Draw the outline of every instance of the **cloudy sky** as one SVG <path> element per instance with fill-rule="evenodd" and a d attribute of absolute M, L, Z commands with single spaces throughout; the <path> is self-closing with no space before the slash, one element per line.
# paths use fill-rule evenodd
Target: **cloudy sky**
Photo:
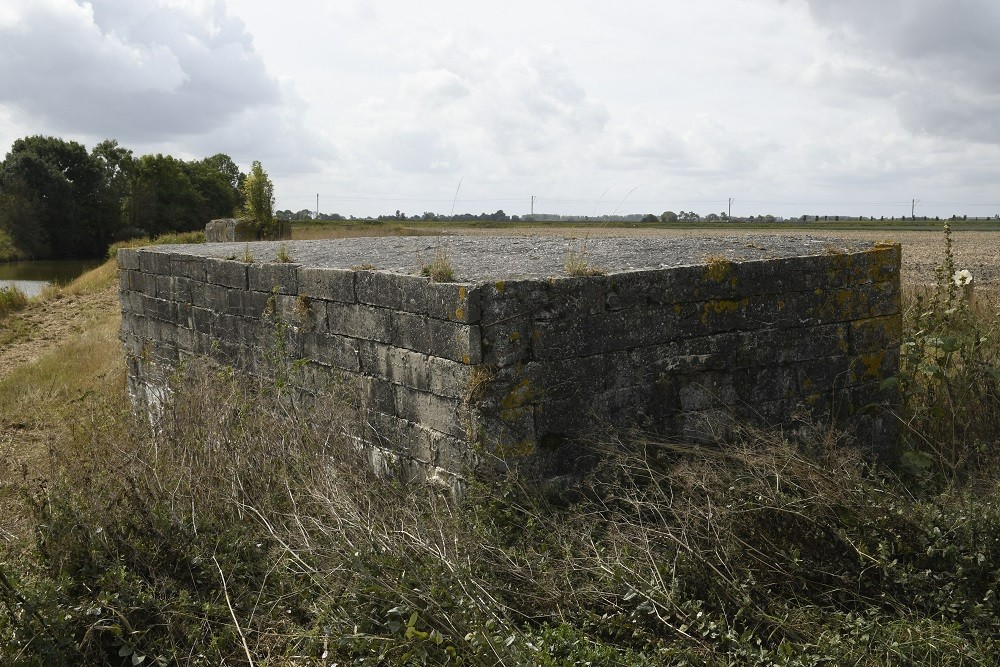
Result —
<path fill-rule="evenodd" d="M 318 193 L 321 211 L 365 216 L 389 212 L 528 212 L 534 195 L 536 212 L 582 214 L 678 211 L 722 212 L 733 197 L 733 213 L 904 215 L 916 197 L 918 215 L 1000 214 L 1000 4 L 993 0 L 560 0 L 480 3 L 434 0 L 1 0 L 0 16 L 0 148 L 31 134 L 56 135 L 87 144 L 114 137 L 137 154 L 161 152 L 191 159 L 224 151 L 245 169 L 258 158 L 275 182 L 278 209 L 314 209 Z"/>

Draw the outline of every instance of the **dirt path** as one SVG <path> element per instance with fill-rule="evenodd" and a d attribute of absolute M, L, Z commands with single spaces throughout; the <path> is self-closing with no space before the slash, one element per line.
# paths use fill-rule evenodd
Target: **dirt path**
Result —
<path fill-rule="evenodd" d="M 40 303 L 33 303 L 24 311 L 7 317 L 0 321 L 0 380 L 24 364 L 35 361 L 71 337 L 84 332 L 96 320 L 108 317 L 109 313 L 116 313 L 118 309 L 118 293 L 116 285 L 99 291 L 74 294 L 64 294 Z"/>

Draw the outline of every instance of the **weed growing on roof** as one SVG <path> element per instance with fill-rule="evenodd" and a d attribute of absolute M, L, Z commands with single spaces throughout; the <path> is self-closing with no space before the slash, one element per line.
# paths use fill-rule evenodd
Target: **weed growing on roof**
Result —
<path fill-rule="evenodd" d="M 449 250 L 445 247 L 440 247 L 436 249 L 434 258 L 428 263 L 421 265 L 420 272 L 421 276 L 428 277 L 433 282 L 453 282 L 455 278 L 454 270 L 451 261 Z"/>
<path fill-rule="evenodd" d="M 571 276 L 593 276 L 604 275 L 606 272 L 602 269 L 592 265 L 588 245 L 587 238 L 578 242 L 571 244 L 567 251 L 565 266 L 566 273 Z"/>

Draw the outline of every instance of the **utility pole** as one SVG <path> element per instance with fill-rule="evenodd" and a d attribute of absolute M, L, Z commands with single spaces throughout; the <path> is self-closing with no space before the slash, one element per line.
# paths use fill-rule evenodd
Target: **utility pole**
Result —
<path fill-rule="evenodd" d="M 531 197 L 531 207 L 530 209 L 532 217 L 533 215 L 534 207 L 535 197 L 533 194 Z"/>
<path fill-rule="evenodd" d="M 319 220 L 319 195 L 317 192 L 316 199 L 316 212 L 315 219 Z"/>
<path fill-rule="evenodd" d="M 732 219 L 731 218 L 731 209 L 732 205 L 735 201 L 733 197 L 729 197 L 728 200 L 728 218 Z"/>
<path fill-rule="evenodd" d="M 911 221 L 915 221 L 915 206 L 923 203 L 915 198 L 911 200 Z"/>

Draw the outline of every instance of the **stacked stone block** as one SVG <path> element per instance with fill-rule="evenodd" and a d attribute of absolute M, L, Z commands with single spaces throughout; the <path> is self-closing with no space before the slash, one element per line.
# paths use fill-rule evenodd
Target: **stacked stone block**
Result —
<path fill-rule="evenodd" d="M 496 242 L 482 238 L 481 257 L 473 257 L 477 246 L 466 241 L 457 274 L 470 276 L 466 283 L 435 283 L 419 275 L 419 268 L 375 269 L 323 257 L 317 246 L 296 242 L 286 246 L 295 263 L 278 263 L 273 245 L 251 244 L 258 262 L 238 261 L 244 245 L 160 246 L 119 252 L 123 341 L 128 359 L 130 392 L 140 402 L 161 401 L 168 376 L 184 358 L 203 355 L 260 377 L 286 376 L 298 401 L 346 388 L 353 399 L 353 435 L 380 460 L 394 461 L 416 475 L 455 480 L 483 460 L 526 461 L 551 473 L 572 469 L 577 453 L 573 438 L 593 426 L 637 426 L 683 437 L 711 438 L 725 433 L 734 419 L 781 424 L 799 410 L 834 417 L 866 446 L 880 451 L 892 442 L 894 395 L 880 388 L 881 381 L 898 370 L 900 328 L 899 245 L 814 249 L 811 254 L 744 260 L 714 254 L 679 266 L 610 269 L 605 275 L 491 275 L 484 268 Z"/>
<path fill-rule="evenodd" d="M 206 226 L 205 231 L 207 242 L 213 242 L 254 241 L 263 240 L 261 234 L 249 220 L 233 218 L 211 220 Z M 291 222 L 286 220 L 275 220 L 275 231 L 273 239 L 291 239 Z"/>

